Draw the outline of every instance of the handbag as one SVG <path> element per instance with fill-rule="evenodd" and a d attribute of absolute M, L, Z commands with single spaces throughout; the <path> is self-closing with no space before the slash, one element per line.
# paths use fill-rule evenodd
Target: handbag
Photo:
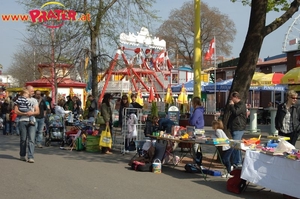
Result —
<path fill-rule="evenodd" d="M 96 119 L 96 123 L 97 125 L 106 124 L 106 123 L 103 117 L 100 112 L 99 112 Z"/>
<path fill-rule="evenodd" d="M 6 113 L 5 116 L 6 117 L 6 121 L 10 121 L 10 113 Z"/>
<path fill-rule="evenodd" d="M 104 131 L 102 131 L 99 143 L 99 146 L 104 147 L 106 147 L 111 148 L 112 144 L 112 139 L 109 128 L 107 125 L 106 128 Z"/>

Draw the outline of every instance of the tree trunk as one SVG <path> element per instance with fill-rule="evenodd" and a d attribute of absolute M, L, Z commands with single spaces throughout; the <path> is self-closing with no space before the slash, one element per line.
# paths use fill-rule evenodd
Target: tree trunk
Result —
<path fill-rule="evenodd" d="M 230 116 L 229 105 L 228 103 L 230 98 L 230 94 L 235 91 L 240 92 L 242 102 L 246 103 L 251 82 L 251 80 L 255 71 L 259 55 L 263 41 L 266 35 L 265 26 L 267 8 L 268 0 L 253 0 L 252 3 L 250 18 L 249 27 L 245 41 L 241 52 L 239 61 L 234 75 L 234 79 L 232 85 L 225 108 L 225 112 L 224 114 L 223 121 L 226 133 L 228 137 L 231 137 L 230 133 L 227 128 L 227 123 Z"/>
<path fill-rule="evenodd" d="M 91 61 L 92 67 L 91 65 L 92 75 L 92 94 L 95 98 L 97 101 L 98 97 L 98 85 L 97 80 L 98 70 L 97 63 L 98 59 L 97 50 L 97 42 L 98 32 L 94 31 L 91 31 Z"/>

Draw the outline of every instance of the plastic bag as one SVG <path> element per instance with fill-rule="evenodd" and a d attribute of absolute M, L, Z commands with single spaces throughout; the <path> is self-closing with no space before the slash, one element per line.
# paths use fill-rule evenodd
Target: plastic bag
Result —
<path fill-rule="evenodd" d="M 279 139 L 280 141 L 276 148 L 275 148 L 274 152 L 284 152 L 291 153 L 294 148 L 295 150 L 295 146 L 294 146 L 290 143 L 287 141 L 283 139 Z"/>
<path fill-rule="evenodd" d="M 99 146 L 104 147 L 106 147 L 111 148 L 112 144 L 112 138 L 110 132 L 108 125 L 104 131 L 102 131 L 99 143 Z"/>

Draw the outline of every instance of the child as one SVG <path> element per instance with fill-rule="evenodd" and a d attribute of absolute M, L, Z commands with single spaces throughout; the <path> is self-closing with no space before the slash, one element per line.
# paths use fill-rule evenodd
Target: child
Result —
<path fill-rule="evenodd" d="M 226 166 L 227 173 L 223 174 L 222 177 L 223 178 L 230 178 L 234 176 L 230 175 L 231 169 L 231 160 L 230 162 L 232 151 L 233 153 L 233 148 L 232 148 L 229 146 L 223 146 L 222 149 L 223 150 L 222 159 L 223 164 Z M 215 136 L 218 138 L 223 138 L 228 139 L 228 137 L 226 135 L 223 130 L 224 129 L 223 124 L 224 123 L 220 120 L 213 120 L 212 123 L 212 127 L 215 131 Z"/>
<path fill-rule="evenodd" d="M 26 99 L 29 98 L 29 91 L 27 89 L 23 89 L 20 96 L 18 98 L 15 102 L 15 105 L 17 105 L 19 109 L 19 111 L 24 113 L 29 112 L 33 110 L 33 105 Z M 30 116 L 29 119 L 29 124 L 31 125 L 35 125 L 35 118 L 34 116 Z M 17 122 L 19 121 L 20 117 L 18 117 L 16 118 Z"/>

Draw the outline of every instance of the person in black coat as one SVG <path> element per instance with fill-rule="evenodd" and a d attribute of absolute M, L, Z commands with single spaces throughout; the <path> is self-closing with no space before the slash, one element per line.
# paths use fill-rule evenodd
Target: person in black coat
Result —
<path fill-rule="evenodd" d="M 276 113 L 275 120 L 275 127 L 278 131 L 278 135 L 291 138 L 287 141 L 291 143 L 291 144 L 295 146 L 297 140 L 300 132 L 300 107 L 295 103 L 297 103 L 298 95 L 295 91 L 291 90 L 289 92 L 288 90 L 286 102 L 283 103 L 279 105 Z"/>
<path fill-rule="evenodd" d="M 247 111 L 246 104 L 242 101 L 239 93 L 238 92 L 234 92 L 231 94 L 231 98 L 229 102 L 229 108 L 231 112 L 227 125 L 227 127 L 230 131 L 233 140 L 242 140 L 243 135 L 246 128 L 247 116 Z M 241 167 L 242 165 L 242 160 L 241 151 L 236 149 L 235 149 L 232 154 L 233 158 L 233 166 L 236 167 Z"/>
<path fill-rule="evenodd" d="M 132 94 L 131 97 L 132 103 L 131 104 L 133 108 L 138 108 L 142 109 L 144 107 L 142 106 L 138 103 L 136 102 L 137 96 L 136 92 L 135 94 Z"/>
<path fill-rule="evenodd" d="M 158 122 L 159 126 L 159 130 L 166 131 L 167 134 L 171 134 L 172 132 L 172 126 L 176 125 L 175 124 L 173 121 L 168 118 L 161 118 L 161 120 L 160 118 Z"/>
<path fill-rule="evenodd" d="M 152 135 L 153 132 L 155 132 L 159 131 L 159 123 L 158 125 L 159 118 L 155 116 L 151 117 L 152 116 L 148 116 L 147 118 L 145 127 L 144 132 L 145 137 L 149 137 L 147 136 Z"/>

